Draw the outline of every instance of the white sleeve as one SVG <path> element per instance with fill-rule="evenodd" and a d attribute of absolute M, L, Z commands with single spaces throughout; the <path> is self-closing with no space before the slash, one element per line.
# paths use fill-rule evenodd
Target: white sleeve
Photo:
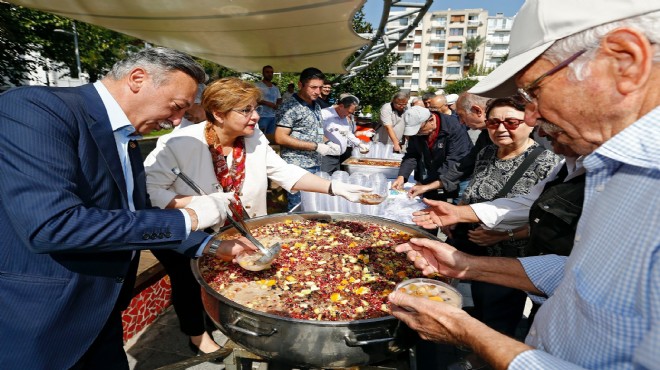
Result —
<path fill-rule="evenodd" d="M 486 228 L 501 231 L 518 228 L 529 222 L 529 209 L 534 202 L 541 194 L 547 182 L 555 179 L 564 162 L 559 163 L 546 178 L 536 184 L 527 194 L 518 196 L 511 198 L 501 198 L 488 202 L 477 203 L 469 205 Z"/>
<path fill-rule="evenodd" d="M 179 167 L 176 157 L 167 144 L 168 134 L 158 139 L 156 147 L 145 159 L 144 164 L 146 177 L 147 189 L 152 205 L 164 209 L 177 194 L 176 192 L 170 190 L 177 177 L 172 173 L 171 169 L 175 167 Z"/>
<path fill-rule="evenodd" d="M 295 165 L 289 164 L 282 159 L 266 142 L 266 167 L 267 177 L 290 193 L 293 187 L 303 176 L 309 172 Z"/>

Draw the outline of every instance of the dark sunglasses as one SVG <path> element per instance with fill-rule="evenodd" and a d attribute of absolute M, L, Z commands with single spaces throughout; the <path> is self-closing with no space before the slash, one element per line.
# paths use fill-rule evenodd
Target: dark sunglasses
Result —
<path fill-rule="evenodd" d="M 523 119 L 507 118 L 506 120 L 502 121 L 495 119 L 490 119 L 486 120 L 486 124 L 488 128 L 495 129 L 496 129 L 502 124 L 504 125 L 505 129 L 510 130 L 514 130 L 518 128 L 524 121 Z"/>

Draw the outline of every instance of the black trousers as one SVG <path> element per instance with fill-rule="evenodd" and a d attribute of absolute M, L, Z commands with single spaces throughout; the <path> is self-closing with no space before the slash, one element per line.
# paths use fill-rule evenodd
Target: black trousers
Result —
<path fill-rule="evenodd" d="M 69 370 L 128 370 L 129 366 L 127 357 L 123 347 L 123 331 L 121 313 L 119 310 L 114 310 L 110 315 L 105 325 L 90 347 L 74 366 Z"/>
<path fill-rule="evenodd" d="M 190 258 L 176 252 L 169 250 L 151 250 L 152 254 L 161 262 L 170 278 L 172 294 L 172 304 L 179 320 L 181 332 L 189 336 L 195 336 L 202 335 L 205 330 L 205 321 L 204 310 L 201 298 L 201 287 L 194 277 L 190 264 Z"/>
<path fill-rule="evenodd" d="M 510 336 L 515 337 L 516 329 L 521 320 L 527 296 L 526 293 L 520 290 L 483 282 L 472 281 L 471 286 L 472 298 L 474 302 L 474 307 L 472 313 L 473 316 L 493 329 Z"/>

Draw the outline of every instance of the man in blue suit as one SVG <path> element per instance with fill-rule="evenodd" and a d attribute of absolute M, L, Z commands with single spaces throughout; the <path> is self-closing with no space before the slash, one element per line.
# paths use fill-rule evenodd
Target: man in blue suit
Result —
<path fill-rule="evenodd" d="M 130 301 L 140 249 L 171 249 L 192 257 L 210 253 L 228 259 L 248 246 L 245 241 L 221 242 L 200 231 L 223 221 L 229 199 L 219 194 L 196 197 L 184 209 L 162 210 L 152 208 L 147 196 L 142 160 L 133 139 L 164 126 L 178 124 L 187 108 L 192 106 L 198 83 L 204 82 L 204 71 L 191 57 L 163 47 L 142 50 L 116 64 L 102 81 L 76 88 L 27 87 L 13 89 L 0 96 L 0 297 L 0 369 L 129 369 L 122 341 L 121 312 Z"/>

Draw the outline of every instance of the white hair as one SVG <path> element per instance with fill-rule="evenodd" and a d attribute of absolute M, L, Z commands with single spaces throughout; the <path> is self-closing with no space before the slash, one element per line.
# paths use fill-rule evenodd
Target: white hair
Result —
<path fill-rule="evenodd" d="M 555 42 L 542 56 L 547 59 L 555 65 L 568 58 L 575 53 L 584 49 L 588 51 L 568 66 L 572 72 L 572 77 L 579 81 L 585 79 L 589 74 L 589 63 L 595 56 L 602 38 L 612 30 L 623 27 L 631 27 L 637 29 L 645 34 L 651 44 L 655 44 L 654 63 L 660 62 L 660 47 L 656 46 L 660 43 L 660 11 L 655 11 L 650 13 L 600 25 L 564 38 Z"/>

